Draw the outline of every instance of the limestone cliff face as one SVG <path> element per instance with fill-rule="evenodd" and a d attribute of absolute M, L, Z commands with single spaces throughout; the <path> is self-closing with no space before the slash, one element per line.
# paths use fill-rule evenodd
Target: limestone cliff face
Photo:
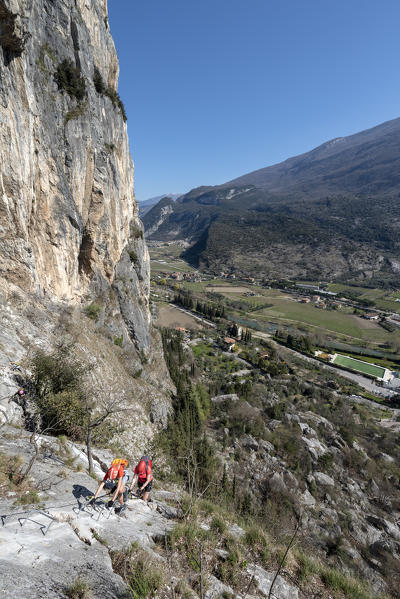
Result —
<path fill-rule="evenodd" d="M 2 59 L 0 63 L 0 113 L 1 117 L 0 160 L 1 275 L 9 282 L 28 290 L 64 300 L 81 299 L 94 282 L 99 287 L 112 283 L 115 276 L 115 268 L 127 243 L 132 225 L 139 227 L 133 189 L 133 166 L 129 152 L 127 130 L 120 110 L 107 95 L 96 92 L 93 81 L 94 68 L 98 68 L 108 89 L 116 90 L 119 70 L 115 47 L 108 28 L 106 1 L 102 0 L 67 0 L 55 2 L 48 0 L 0 0 L 2 31 L 15 27 L 7 36 L 0 36 Z M 58 65 L 66 59 L 80 69 L 86 85 L 86 96 L 80 101 L 59 88 L 54 76 Z M 145 250 L 142 257 L 147 261 Z"/>
<path fill-rule="evenodd" d="M 101 309 L 94 333 L 99 338 L 89 347 L 82 342 L 84 352 L 94 359 L 104 343 L 118 339 L 118 344 L 131 355 L 130 368 L 141 369 L 140 384 L 143 393 L 155 405 L 162 404 L 161 417 L 165 422 L 166 400 L 160 395 L 171 388 L 157 334 L 152 331 L 148 304 L 149 286 L 149 259 L 133 189 L 133 164 L 130 156 L 124 109 L 117 93 L 119 67 L 114 44 L 109 31 L 106 0 L 0 0 L 0 303 L 8 309 L 2 322 L 19 322 L 19 328 L 9 328 L 4 360 L 22 357 L 27 344 L 51 345 L 57 336 L 56 323 L 62 309 L 74 307 L 74 322 L 80 321 L 84 307 L 94 301 Z M 42 323 L 34 330 L 35 320 L 28 316 L 28 305 Z M 124 374 L 113 382 L 125 386 Z M 51 316 L 43 327 L 43 320 L 50 310 Z M 151 384 L 154 393 L 142 389 Z"/>

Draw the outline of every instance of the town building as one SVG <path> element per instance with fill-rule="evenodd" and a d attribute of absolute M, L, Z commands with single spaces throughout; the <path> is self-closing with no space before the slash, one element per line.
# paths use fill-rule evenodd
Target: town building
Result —
<path fill-rule="evenodd" d="M 379 315 L 376 313 L 366 313 L 364 316 L 365 319 L 370 320 L 377 320 L 379 319 Z"/>
<path fill-rule="evenodd" d="M 223 340 L 223 345 L 225 350 L 229 351 L 233 351 L 233 348 L 234 350 L 236 344 L 236 340 L 232 338 L 228 337 L 225 337 Z"/>

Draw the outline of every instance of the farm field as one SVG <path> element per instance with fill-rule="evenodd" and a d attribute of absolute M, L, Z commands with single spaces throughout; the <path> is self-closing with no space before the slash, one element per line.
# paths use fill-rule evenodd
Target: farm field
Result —
<path fill-rule="evenodd" d="M 335 365 L 342 366 L 346 367 L 361 373 L 370 375 L 378 378 L 382 378 L 384 374 L 385 369 L 375 365 L 346 356 L 338 354 L 335 358 L 333 362 Z"/>
<path fill-rule="evenodd" d="M 192 267 L 182 260 L 176 259 L 167 261 L 163 259 L 152 259 L 151 266 L 153 272 L 191 272 L 195 270 Z"/>
<path fill-rule="evenodd" d="M 338 293 L 344 293 L 347 291 L 351 291 L 359 293 L 359 298 L 361 299 L 374 301 L 375 305 L 379 309 L 397 312 L 400 312 L 400 303 L 395 301 L 399 297 L 399 293 L 380 289 L 371 289 L 360 287 L 355 287 L 342 284 L 330 283 L 327 290 Z"/>
<path fill-rule="evenodd" d="M 300 294 L 296 296 L 289 292 L 273 288 L 267 288 L 241 281 L 216 278 L 202 274 L 202 280 L 194 282 L 186 281 L 172 282 L 170 292 L 179 289 L 190 291 L 194 297 L 203 301 L 224 303 L 230 318 L 241 320 L 243 325 L 257 328 L 269 332 L 281 326 L 305 334 L 322 334 L 327 341 L 341 342 L 360 347 L 364 346 L 374 349 L 385 343 L 389 344 L 387 348 L 400 346 L 400 329 L 390 333 L 377 323 L 363 319 L 353 313 L 353 308 L 344 306 L 336 310 L 322 309 L 316 308 L 314 303 L 303 304 L 297 301 Z M 152 274 L 163 272 L 188 272 L 193 271 L 192 267 L 178 257 L 183 248 L 173 245 L 150 248 Z M 388 303 L 400 311 L 400 302 L 395 301 L 399 293 L 377 289 L 369 289 L 336 284 L 330 284 L 330 290 L 340 293 L 351 289 L 363 297 Z M 181 321 L 185 316 L 169 307 L 167 311 L 163 310 L 160 317 L 164 326 L 178 325 L 190 328 Z"/>
<path fill-rule="evenodd" d="M 393 333 L 389 333 L 375 322 L 368 321 L 353 314 L 353 310 L 349 308 L 338 310 L 325 310 L 316 308 L 314 304 L 301 304 L 291 295 L 286 292 L 275 289 L 267 289 L 253 285 L 248 287 L 241 286 L 234 282 L 220 281 L 215 280 L 211 284 L 208 280 L 200 283 L 183 283 L 183 287 L 197 294 L 205 294 L 212 291 L 232 300 L 240 301 L 243 307 L 240 311 L 242 315 L 247 314 L 249 318 L 264 324 L 272 322 L 279 326 L 279 324 L 296 327 L 306 332 L 315 333 L 320 332 L 340 340 L 359 344 L 367 343 L 372 346 L 394 340 L 400 341 L 400 330 Z M 265 307 L 261 306 L 259 310 L 253 308 L 265 302 L 269 305 Z M 245 295 L 249 290 L 257 295 L 250 297 Z M 238 291 L 243 287 L 243 293 Z M 240 315 L 235 308 L 235 314 Z"/>
<path fill-rule="evenodd" d="M 177 327 L 181 327 L 193 330 L 203 329 L 201 322 L 188 314 L 172 306 L 164 304 L 159 304 L 158 317 L 157 316 L 156 326 L 169 327 L 173 328 Z"/>
<path fill-rule="evenodd" d="M 214 292 L 219 293 L 242 293 L 251 292 L 252 290 L 253 289 L 247 287 L 241 286 L 227 285 L 221 286 L 217 286 L 209 285 L 211 286 L 207 286 L 206 291 Z"/>
<path fill-rule="evenodd" d="M 295 322 L 301 323 L 326 332 L 331 332 L 335 333 L 356 339 L 366 340 L 377 342 L 383 342 L 391 335 L 377 325 L 373 329 L 365 327 L 364 323 L 361 319 L 357 319 L 351 314 L 337 310 L 324 310 L 316 308 L 313 304 L 301 304 L 295 301 L 291 298 L 281 297 L 270 298 L 269 301 L 273 304 L 271 308 L 267 308 L 259 312 L 253 313 L 253 317 L 261 318 L 263 320 L 274 319 L 291 324 Z"/>

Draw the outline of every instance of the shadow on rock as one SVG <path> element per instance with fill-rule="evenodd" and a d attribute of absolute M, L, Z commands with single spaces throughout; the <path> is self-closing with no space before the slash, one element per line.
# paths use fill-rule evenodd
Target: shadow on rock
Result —
<path fill-rule="evenodd" d="M 73 490 L 72 492 L 75 498 L 79 500 L 81 498 L 86 499 L 94 494 L 94 492 L 87 489 L 86 487 L 82 485 L 74 484 L 73 486 Z"/>

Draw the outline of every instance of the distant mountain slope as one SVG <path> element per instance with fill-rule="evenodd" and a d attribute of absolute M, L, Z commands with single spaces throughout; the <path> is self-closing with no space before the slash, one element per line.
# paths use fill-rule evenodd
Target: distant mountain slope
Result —
<path fill-rule="evenodd" d="M 231 269 L 264 276 L 276 276 L 357 280 L 374 279 L 395 281 L 399 279 L 400 265 L 400 118 L 345 138 L 332 140 L 305 154 L 291 158 L 279 164 L 249 173 L 220 186 L 197 188 L 180 198 L 146 235 L 153 239 L 185 239 L 192 243 L 186 255 L 193 263 L 217 271 Z"/>
<path fill-rule="evenodd" d="M 289 159 L 276 165 L 257 170 L 228 182 L 225 186 L 251 185 L 271 191 L 286 193 L 291 188 L 298 193 L 311 193 L 314 197 L 326 191 L 335 193 L 342 192 L 361 194 L 378 192 L 385 193 L 399 188 L 400 180 L 400 117 L 357 134 L 331 140 L 309 152 Z"/>
<path fill-rule="evenodd" d="M 183 194 L 165 194 L 157 196 L 156 196 L 143 201 L 139 203 L 139 215 L 141 219 L 153 206 L 155 206 L 163 197 L 168 197 L 174 200 L 175 200 L 181 196 Z"/>
<path fill-rule="evenodd" d="M 157 232 L 159 228 L 164 221 L 173 212 L 174 208 L 174 200 L 169 197 L 163 197 L 156 205 L 151 207 L 142 218 L 142 220 L 145 230 L 145 234 L 147 237 Z"/>

